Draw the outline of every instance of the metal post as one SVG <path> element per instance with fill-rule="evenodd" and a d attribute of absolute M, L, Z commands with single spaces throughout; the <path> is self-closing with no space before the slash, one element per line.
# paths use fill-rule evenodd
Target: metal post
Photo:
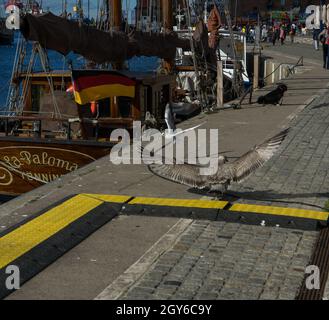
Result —
<path fill-rule="evenodd" d="M 39 120 L 39 138 L 43 137 L 42 136 L 42 120 Z"/>
<path fill-rule="evenodd" d="M 68 121 L 68 127 L 67 136 L 67 140 L 71 140 L 71 123 L 72 122 Z"/>
<path fill-rule="evenodd" d="M 217 108 L 223 108 L 224 104 L 224 97 L 223 78 L 223 61 L 217 61 Z"/>
<path fill-rule="evenodd" d="M 259 54 L 254 54 L 254 67 L 253 84 L 253 88 L 255 91 L 258 87 L 259 81 Z"/>
<path fill-rule="evenodd" d="M 99 124 L 98 120 L 96 120 L 95 137 L 96 141 L 98 141 L 99 137 Z"/>

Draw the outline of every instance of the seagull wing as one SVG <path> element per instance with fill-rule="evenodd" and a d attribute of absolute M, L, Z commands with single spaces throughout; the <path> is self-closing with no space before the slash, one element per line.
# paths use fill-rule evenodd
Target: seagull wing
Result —
<path fill-rule="evenodd" d="M 158 176 L 168 180 L 194 188 L 203 189 L 207 187 L 207 177 L 200 174 L 201 166 L 186 164 L 177 164 L 169 165 L 163 164 L 159 165 L 155 164 L 148 165 L 148 167 L 151 172 Z"/>
<path fill-rule="evenodd" d="M 253 149 L 238 159 L 234 162 L 226 165 L 232 174 L 232 180 L 236 182 L 241 182 L 245 179 L 252 173 L 256 170 L 264 165 L 276 152 L 279 148 L 286 137 L 290 129 L 286 129 L 277 135 L 258 146 Z"/>
<path fill-rule="evenodd" d="M 207 122 L 204 122 L 194 127 L 183 130 L 178 130 L 174 131 L 171 135 L 170 133 L 169 136 L 176 137 L 188 132 L 195 130 L 200 127 L 204 125 Z"/>
<path fill-rule="evenodd" d="M 165 179 L 194 188 L 203 189 L 207 188 L 210 184 L 217 183 L 222 183 L 228 180 L 231 180 L 241 182 L 253 172 L 265 164 L 274 154 L 277 151 L 289 132 L 289 129 L 283 131 L 279 134 L 253 149 L 241 157 L 233 163 L 221 165 L 216 175 L 209 176 L 205 175 L 201 175 L 200 170 L 202 166 L 187 164 L 152 164 L 148 166 L 149 170 L 156 175 Z"/>

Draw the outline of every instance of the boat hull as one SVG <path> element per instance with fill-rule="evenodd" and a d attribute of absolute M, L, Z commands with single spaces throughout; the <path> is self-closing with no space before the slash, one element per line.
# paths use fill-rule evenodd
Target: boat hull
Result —
<path fill-rule="evenodd" d="M 28 192 L 45 184 L 58 179 L 62 176 L 74 171 L 96 160 L 109 154 L 111 149 L 111 145 L 106 143 L 101 143 L 65 141 L 61 142 L 57 141 L 36 141 L 32 139 L 7 139 L 0 140 L 0 195 L 15 196 Z"/>
<path fill-rule="evenodd" d="M 4 33 L 0 32 L 0 45 L 12 45 L 14 40 L 13 34 Z"/>

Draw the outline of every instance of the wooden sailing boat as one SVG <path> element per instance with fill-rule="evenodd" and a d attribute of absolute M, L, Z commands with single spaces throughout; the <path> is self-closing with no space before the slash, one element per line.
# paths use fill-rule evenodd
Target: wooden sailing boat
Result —
<path fill-rule="evenodd" d="M 64 30 L 63 37 L 70 36 L 71 41 L 76 34 L 71 35 L 67 34 L 70 30 L 85 35 L 91 33 L 106 39 L 125 39 L 126 35 L 117 33 L 120 28 L 122 20 L 121 0 L 110 0 L 112 32 L 106 34 L 88 27 L 78 25 L 50 14 L 42 16 L 27 15 L 23 18 L 22 25 L 27 39 L 36 40 L 41 44 L 34 44 L 34 53 L 40 52 L 44 71 L 37 73 L 32 73 L 30 67 L 26 72 L 22 72 L 22 61 L 17 61 L 13 72 L 12 85 L 8 100 L 9 110 L 6 116 L 1 116 L 0 149 L 0 194 L 15 196 L 29 191 L 43 184 L 54 180 L 108 154 L 116 141 L 111 141 L 110 135 L 112 130 L 119 128 L 125 128 L 131 131 L 134 120 L 144 120 L 147 112 L 151 113 L 154 117 L 162 119 L 166 103 L 171 100 L 173 91 L 176 85 L 175 75 L 170 73 L 162 74 L 146 74 L 122 73 L 118 75 L 135 82 L 135 94 L 133 98 L 117 95 L 92 103 L 88 103 L 78 108 L 74 102 L 63 92 L 63 88 L 70 88 L 72 84 L 72 71 L 53 71 L 47 68 L 46 56 L 42 54 L 44 48 L 48 48 L 51 41 L 51 36 L 58 40 L 59 34 L 51 28 L 61 27 L 66 23 L 68 30 Z M 167 29 L 171 29 L 170 23 L 171 9 L 166 0 L 162 2 L 166 4 L 163 8 L 164 24 Z M 99 49 L 93 50 L 91 37 L 87 42 L 90 48 L 90 52 L 86 53 L 87 57 L 99 63 Z M 136 47 L 138 43 L 133 43 L 130 48 L 135 54 L 151 48 Z M 147 39 L 138 34 L 137 39 L 150 42 L 158 37 L 150 35 Z M 51 32 L 38 38 L 32 31 L 33 27 L 40 32 Z M 113 59 L 117 67 L 123 59 Z M 44 28 L 38 28 L 38 22 L 44 23 Z M 19 97 L 19 90 L 23 91 L 23 95 Z M 110 60 L 107 56 L 103 62 Z M 177 38 L 169 36 L 169 40 Z M 168 58 L 167 65 L 171 63 Z M 62 19 L 59 24 L 57 19 Z M 35 62 L 30 61 L 30 66 Z M 79 52 L 79 48 L 73 48 Z"/>

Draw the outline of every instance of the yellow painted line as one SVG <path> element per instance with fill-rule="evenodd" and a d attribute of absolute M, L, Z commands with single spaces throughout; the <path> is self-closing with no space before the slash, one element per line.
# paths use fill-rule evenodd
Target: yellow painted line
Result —
<path fill-rule="evenodd" d="M 129 204 L 134 205 L 134 204 L 143 205 L 163 206 L 176 207 L 201 208 L 208 209 L 224 209 L 228 203 L 229 202 L 223 201 L 219 201 L 197 200 L 189 199 L 183 200 L 179 199 L 159 198 L 150 198 L 138 197 L 129 202 Z"/>
<path fill-rule="evenodd" d="M 6 266 L 35 247 L 51 237 L 75 221 L 94 209 L 101 205 L 103 201 L 82 195 L 78 195 L 71 199 L 21 226 L 8 234 L 0 238 L 0 269 Z"/>
<path fill-rule="evenodd" d="M 327 221 L 329 217 L 329 212 L 323 212 L 300 209 L 283 207 L 267 206 L 256 205 L 240 204 L 234 204 L 230 209 L 230 211 L 239 212 L 244 212 L 264 214 L 281 216 L 285 216 L 303 218 L 316 220 Z"/>
<path fill-rule="evenodd" d="M 82 194 L 85 196 L 93 198 L 106 202 L 113 203 L 117 203 L 122 204 L 126 202 L 133 197 L 128 196 L 114 195 L 93 194 Z"/>

